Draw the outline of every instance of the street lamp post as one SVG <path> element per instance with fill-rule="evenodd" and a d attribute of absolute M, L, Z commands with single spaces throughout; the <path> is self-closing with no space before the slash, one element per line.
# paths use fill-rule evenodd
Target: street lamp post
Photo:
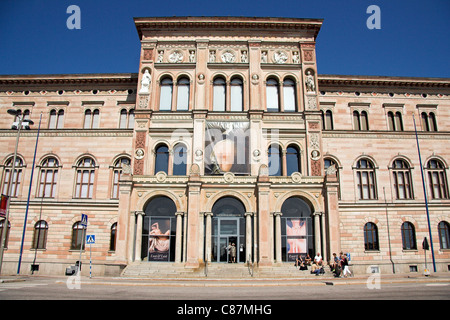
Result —
<path fill-rule="evenodd" d="M 19 121 L 17 126 L 18 132 L 17 131 L 16 141 L 11 172 L 10 173 L 8 181 L 7 196 L 6 212 L 5 217 L 0 243 L 0 275 L 2 270 L 6 236 L 8 229 L 9 216 L 12 187 L 13 176 L 15 171 L 15 167 L 17 158 L 17 154 L 20 134 L 21 128 L 22 130 L 23 117 L 18 110 L 8 109 L 8 114 L 19 117 Z M 35 124 L 30 120 L 25 120 L 30 124 Z"/>

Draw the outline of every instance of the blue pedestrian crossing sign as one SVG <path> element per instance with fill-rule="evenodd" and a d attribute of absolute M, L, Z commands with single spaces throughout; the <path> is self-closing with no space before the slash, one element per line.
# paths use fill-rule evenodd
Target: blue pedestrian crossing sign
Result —
<path fill-rule="evenodd" d="M 95 244 L 95 235 L 87 235 L 86 238 L 86 244 Z"/>
<path fill-rule="evenodd" d="M 86 214 L 82 214 L 81 224 L 83 227 L 87 227 L 88 217 Z"/>

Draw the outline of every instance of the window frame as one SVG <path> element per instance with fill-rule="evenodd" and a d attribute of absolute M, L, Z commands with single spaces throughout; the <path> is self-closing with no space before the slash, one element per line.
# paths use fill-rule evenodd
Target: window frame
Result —
<path fill-rule="evenodd" d="M 372 222 L 367 222 L 364 226 L 363 230 L 364 232 L 364 248 L 366 252 L 376 251 L 376 252 L 380 251 L 380 248 L 378 228 L 376 224 Z"/>
<path fill-rule="evenodd" d="M 94 191 L 95 193 L 96 177 L 96 162 L 93 158 L 89 156 L 85 156 L 78 160 L 75 169 L 75 183 L 74 194 L 73 198 L 78 199 L 93 199 L 95 196 Z M 89 159 L 91 166 L 87 166 L 82 163 Z M 83 196 L 83 186 L 87 186 L 86 194 L 87 195 Z M 87 181 L 86 178 L 85 173 L 87 173 Z"/>
<path fill-rule="evenodd" d="M 373 161 L 367 158 L 359 158 L 356 163 L 356 165 L 353 169 L 355 170 L 356 178 L 356 184 L 358 200 L 377 200 L 378 198 L 377 187 L 376 168 Z M 362 161 L 368 162 L 366 167 L 362 166 Z M 366 193 L 364 192 L 366 189 Z M 365 193 L 367 196 L 366 198 Z"/>

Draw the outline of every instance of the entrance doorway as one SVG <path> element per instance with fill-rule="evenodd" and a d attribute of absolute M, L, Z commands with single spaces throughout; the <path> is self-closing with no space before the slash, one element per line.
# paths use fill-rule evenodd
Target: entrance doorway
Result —
<path fill-rule="evenodd" d="M 212 229 L 211 240 L 211 262 L 230 263 L 238 263 L 246 261 L 245 252 L 246 252 L 245 225 L 245 217 L 244 219 L 245 208 L 240 201 L 232 197 L 225 197 L 218 200 L 213 207 Z M 232 252 L 236 252 L 234 259 L 232 256 Z"/>
<path fill-rule="evenodd" d="M 240 231 L 240 221 L 243 218 L 237 218 L 227 217 L 225 218 L 217 218 L 216 221 L 217 232 L 215 237 L 213 237 L 212 248 L 212 260 L 216 262 L 231 263 L 245 262 L 245 237 Z M 233 257 L 233 252 L 235 252 L 235 256 Z"/>

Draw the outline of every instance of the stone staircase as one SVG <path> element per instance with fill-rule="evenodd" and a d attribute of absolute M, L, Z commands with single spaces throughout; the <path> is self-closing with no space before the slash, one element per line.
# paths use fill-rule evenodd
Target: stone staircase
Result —
<path fill-rule="evenodd" d="M 186 268 L 183 263 L 141 262 L 135 262 L 126 266 L 121 275 L 122 277 L 162 279 L 184 279 L 188 278 L 195 279 L 250 279 L 254 278 L 261 279 L 304 279 L 317 277 L 309 271 L 300 271 L 291 263 L 284 263 L 266 267 L 249 266 L 243 263 L 230 264 L 228 263 L 209 263 L 207 267 L 203 266 L 196 269 Z M 325 274 L 320 276 L 326 278 L 332 277 L 332 273 L 330 272 L 328 267 L 325 267 Z"/>

